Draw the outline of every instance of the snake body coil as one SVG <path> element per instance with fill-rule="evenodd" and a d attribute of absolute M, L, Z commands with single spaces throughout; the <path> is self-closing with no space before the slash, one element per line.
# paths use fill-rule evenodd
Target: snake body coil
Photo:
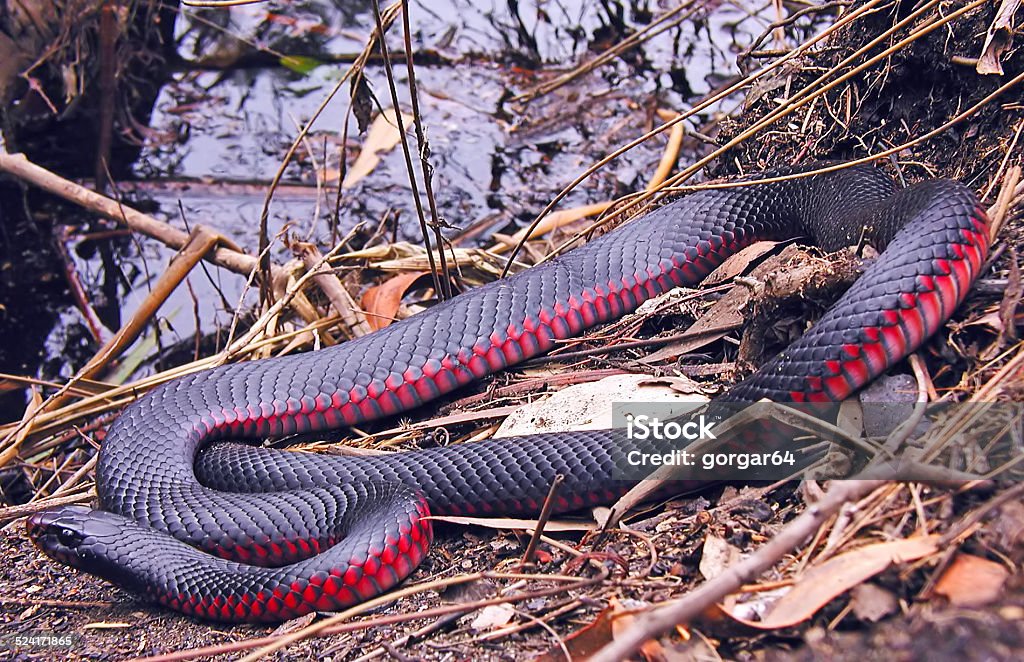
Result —
<path fill-rule="evenodd" d="M 551 349 L 556 341 L 635 309 L 642 301 L 677 286 L 694 284 L 730 255 L 757 240 L 806 236 L 830 251 L 867 237 L 885 252 L 804 337 L 724 396 L 732 401 L 818 401 L 843 399 L 914 350 L 952 314 L 981 268 L 988 249 L 987 220 L 971 190 L 955 182 L 934 179 L 897 192 L 886 175 L 867 166 L 829 174 L 694 193 L 666 205 L 562 257 L 469 292 L 366 337 L 311 353 L 226 366 L 176 379 L 137 400 L 111 425 L 98 459 L 97 484 L 101 511 L 71 506 L 38 513 L 28 521 L 29 533 L 47 554 L 186 613 L 223 621 L 278 621 L 312 611 L 339 609 L 380 594 L 402 581 L 424 557 L 432 535 L 426 513 L 536 514 L 556 474 L 565 476 L 557 507 L 562 511 L 609 501 L 630 487 L 614 477 L 628 448 L 608 431 L 543 434 L 375 457 L 334 457 L 255 448 L 222 441 L 338 428 L 402 412 L 493 372 Z"/>

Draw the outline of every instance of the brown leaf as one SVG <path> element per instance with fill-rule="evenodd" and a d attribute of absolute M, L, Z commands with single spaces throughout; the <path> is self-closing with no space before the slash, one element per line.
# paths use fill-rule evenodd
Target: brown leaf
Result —
<path fill-rule="evenodd" d="M 30 390 L 30 401 L 23 414 L 21 421 L 25 425 L 16 435 L 13 442 L 0 452 L 0 467 L 4 467 L 16 458 L 21 445 L 33 430 L 33 418 L 44 402 L 38 388 L 32 387 Z"/>
<path fill-rule="evenodd" d="M 1002 0 L 996 17 L 987 32 L 981 55 L 976 66 L 976 71 L 980 74 L 993 74 L 1002 75 L 1004 72 L 1000 61 L 1003 54 L 1013 45 L 1013 17 L 1020 6 L 1022 0 Z"/>
<path fill-rule="evenodd" d="M 342 184 L 343 189 L 350 189 L 373 171 L 380 161 L 380 153 L 389 151 L 400 142 L 401 136 L 396 121 L 396 117 L 393 109 L 389 109 L 378 115 L 371 125 L 365 141 L 359 154 L 355 161 L 349 168 Z M 413 122 L 413 116 L 404 113 L 401 115 L 403 122 L 403 126 L 407 128 Z M 332 178 L 336 177 L 338 173 L 331 173 Z"/>
<path fill-rule="evenodd" d="M 749 290 L 743 287 L 737 287 L 732 290 L 685 331 L 685 338 L 667 345 L 661 349 L 650 354 L 644 359 L 644 363 L 655 363 L 695 351 L 722 338 L 731 331 L 742 327 L 744 322 L 742 310 L 751 296 Z"/>
<path fill-rule="evenodd" d="M 893 564 L 916 560 L 937 553 L 937 536 L 923 536 L 904 540 L 868 545 L 837 556 L 809 570 L 797 579 L 791 590 L 774 603 L 761 621 L 750 621 L 731 615 L 734 620 L 757 630 L 774 630 L 793 626 L 806 620 L 837 596 L 885 570 Z"/>
<path fill-rule="evenodd" d="M 608 607 L 601 612 L 594 621 L 568 636 L 564 642 L 565 646 L 573 660 L 578 662 L 587 659 L 603 647 L 635 625 L 638 617 L 641 619 L 646 610 L 630 610 L 621 605 L 616 599 L 612 598 Z M 666 659 L 664 649 L 657 640 L 650 640 L 641 647 L 640 653 L 647 662 L 654 662 Z M 564 661 L 565 657 L 562 647 L 556 647 L 535 659 L 535 662 L 547 662 Z"/>
<path fill-rule="evenodd" d="M 805 573 L 788 593 L 775 603 L 761 623 L 762 628 L 777 629 L 794 625 L 807 619 L 833 599 L 853 587 L 885 570 L 892 565 L 922 558 L 937 552 L 936 536 L 922 536 L 908 539 L 865 546 L 837 556 Z"/>
<path fill-rule="evenodd" d="M 535 239 L 564 226 L 587 217 L 594 216 L 602 213 L 612 206 L 612 202 L 595 203 L 553 212 L 544 217 L 540 223 L 529 232 L 529 239 Z M 503 242 L 509 245 L 516 245 L 526 237 L 528 228 L 523 228 Z"/>
<path fill-rule="evenodd" d="M 356 76 L 351 83 L 351 93 L 353 114 L 357 121 L 359 133 L 364 133 L 370 124 L 370 120 L 373 107 L 373 95 L 368 85 L 364 76 Z"/>
<path fill-rule="evenodd" d="M 737 253 L 731 256 L 711 273 L 703 282 L 703 286 L 711 286 L 731 279 L 746 272 L 750 264 L 775 248 L 781 242 L 769 241 L 758 241 L 744 248 Z"/>
<path fill-rule="evenodd" d="M 711 579 L 723 573 L 727 568 L 740 560 L 741 554 L 739 549 L 731 545 L 722 538 L 715 535 L 709 534 L 705 539 L 698 568 L 702 576 L 706 579 Z"/>
<path fill-rule="evenodd" d="M 404 295 L 415 282 L 430 272 L 407 272 L 398 274 L 381 284 L 367 289 L 361 299 L 361 305 L 366 314 L 368 323 L 375 331 L 386 327 L 394 321 Z"/>
<path fill-rule="evenodd" d="M 999 346 L 1005 347 L 1017 340 L 1015 320 L 1017 311 L 1024 293 L 1024 287 L 1015 249 L 1010 245 L 1009 250 L 1007 286 L 999 306 L 999 316 L 1002 328 Z"/>
<path fill-rule="evenodd" d="M 612 641 L 613 637 L 612 622 L 612 615 L 613 607 L 609 606 L 600 613 L 595 620 L 565 638 L 564 644 L 572 660 L 577 661 L 585 660 Z M 533 662 L 564 662 L 565 654 L 561 647 L 557 647 L 535 658 Z"/>
<path fill-rule="evenodd" d="M 511 621 L 515 614 L 515 609 L 511 604 L 505 603 L 485 606 L 472 622 L 470 626 L 473 630 L 479 631 L 486 630 L 491 630 L 506 625 Z"/>
<path fill-rule="evenodd" d="M 1000 507 L 997 514 L 988 527 L 992 534 L 989 544 L 991 544 L 997 552 L 1007 555 L 1012 562 L 1019 563 L 1024 560 L 1024 505 L 1018 501 L 1010 501 Z"/>
<path fill-rule="evenodd" d="M 644 363 L 655 363 L 695 351 L 722 338 L 731 331 L 742 328 L 745 323 L 744 311 L 754 295 L 750 287 L 739 285 L 730 290 L 685 331 L 685 336 L 691 336 L 668 345 L 646 357 Z M 750 273 L 753 278 L 762 280 L 773 274 L 778 274 L 781 265 L 790 262 L 800 251 L 794 246 L 789 246 L 778 255 L 761 264 Z M 732 266 L 727 268 L 726 273 L 730 273 L 742 266 L 744 268 L 764 251 L 775 246 L 774 242 L 759 242 L 740 252 Z M 718 268 L 726 269 L 729 260 Z"/>
<path fill-rule="evenodd" d="M 964 607 L 979 607 L 995 601 L 1001 593 L 1003 586 L 1009 575 L 1008 570 L 1001 564 L 970 554 L 958 553 L 952 562 L 946 569 L 932 591 L 947 598 L 951 604 Z"/>
<path fill-rule="evenodd" d="M 895 612 L 898 608 L 898 600 L 893 593 L 873 583 L 863 583 L 853 588 L 851 592 L 851 607 L 855 616 L 861 620 L 873 623 Z"/>

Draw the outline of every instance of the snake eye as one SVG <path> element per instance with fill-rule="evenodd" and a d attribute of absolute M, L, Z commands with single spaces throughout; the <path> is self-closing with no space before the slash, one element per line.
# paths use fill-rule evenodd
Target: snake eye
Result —
<path fill-rule="evenodd" d="M 57 531 L 57 539 L 60 544 L 67 547 L 73 547 L 80 543 L 82 538 L 79 532 L 67 527 L 60 527 Z"/>

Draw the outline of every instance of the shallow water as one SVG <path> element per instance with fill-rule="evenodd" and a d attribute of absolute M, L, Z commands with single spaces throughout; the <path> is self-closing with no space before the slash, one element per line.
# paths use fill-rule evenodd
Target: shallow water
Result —
<path fill-rule="evenodd" d="M 521 104 L 508 98 L 573 67 L 623 38 L 615 29 L 640 30 L 669 3 L 422 0 L 411 5 L 413 51 L 425 54 L 416 68 L 421 113 L 427 129 L 439 214 L 453 227 L 448 236 L 481 221 L 489 231 L 510 231 L 530 220 L 563 187 L 594 162 L 650 129 L 655 109 L 682 109 L 736 73 L 734 55 L 770 22 L 773 10 L 756 4 L 700 3 L 713 7 L 645 42 L 642 46 L 546 96 Z M 178 228 L 206 224 L 254 253 L 266 189 L 298 131 L 345 72 L 346 64 L 323 64 L 302 75 L 279 65 L 177 71 L 161 90 L 150 124 L 150 140 L 133 166 L 136 180 L 117 182 L 120 190 Z M 419 230 L 401 147 L 385 152 L 377 168 L 343 194 L 336 227 L 332 228 L 337 179 L 324 181 L 324 171 L 337 170 L 348 99 L 347 84 L 313 126 L 270 206 L 270 234 L 314 241 L 326 252 L 335 236 L 362 222 L 374 227 L 386 214 L 399 214 L 398 237 L 419 242 Z M 229 14 L 189 11 L 178 20 L 179 53 L 193 61 L 197 52 L 231 54 L 239 44 L 224 32 L 281 53 L 302 54 L 326 61 L 339 54 L 358 53 L 374 23 L 370 2 L 293 2 L 235 7 Z M 89 294 L 117 309 L 105 315 L 111 333 L 132 314 L 173 253 L 145 237 L 86 243 L 72 236 L 68 245 Z M 188 343 L 198 327 L 205 335 L 227 325 L 244 292 L 244 278 L 211 267 L 193 272 L 187 288 L 179 288 L 159 313 L 165 322 L 159 339 L 151 335 L 139 355 L 153 355 L 152 347 Z M 611 163 L 573 192 L 562 206 L 605 200 L 641 189 L 657 165 L 665 142 L 658 138 Z M 84 339 L 82 317 L 70 300 L 57 314 L 45 341 L 42 376 L 67 375 L 94 351 Z M 383 67 L 375 63 L 366 68 L 367 81 L 382 108 L 392 107 Z M 738 100 L 730 101 L 693 119 L 689 128 L 702 129 L 719 113 L 733 111 Z M 394 67 L 401 106 L 408 111 L 409 99 L 405 65 Z M 349 160 L 357 154 L 363 140 L 354 119 L 348 118 Z M 399 22 L 388 35 L 391 51 L 403 51 Z M 273 255 L 281 263 L 291 256 L 279 240 Z M 699 150 L 699 140 L 686 145 Z"/>

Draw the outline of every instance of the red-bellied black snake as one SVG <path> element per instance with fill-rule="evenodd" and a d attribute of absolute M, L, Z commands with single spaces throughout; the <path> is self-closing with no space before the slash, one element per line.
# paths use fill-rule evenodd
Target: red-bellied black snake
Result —
<path fill-rule="evenodd" d="M 840 401 L 913 351 L 951 315 L 980 271 L 988 249 L 987 219 L 972 191 L 950 180 L 929 180 L 899 191 L 882 171 L 863 166 L 826 174 L 732 188 L 703 190 L 671 202 L 562 257 L 466 293 L 360 339 L 310 353 L 225 366 L 175 379 L 130 404 L 108 430 L 96 469 L 100 511 L 72 505 L 37 513 L 28 522 L 29 533 L 47 554 L 186 613 L 223 621 L 277 621 L 312 611 L 340 609 L 386 591 L 406 578 L 424 557 L 432 537 L 427 511 L 437 514 L 536 514 L 557 474 L 565 476 L 556 507 L 562 511 L 609 501 L 629 487 L 615 475 L 624 453 L 623 438 L 608 431 L 542 434 L 370 457 L 338 457 L 255 448 L 223 440 L 316 431 L 351 425 L 404 411 L 493 372 L 551 349 L 556 341 L 635 309 L 642 301 L 675 287 L 696 283 L 730 255 L 757 240 L 806 236 L 829 250 L 857 243 L 864 236 L 884 251 L 853 286 L 802 338 L 722 397 L 735 401 Z"/>

